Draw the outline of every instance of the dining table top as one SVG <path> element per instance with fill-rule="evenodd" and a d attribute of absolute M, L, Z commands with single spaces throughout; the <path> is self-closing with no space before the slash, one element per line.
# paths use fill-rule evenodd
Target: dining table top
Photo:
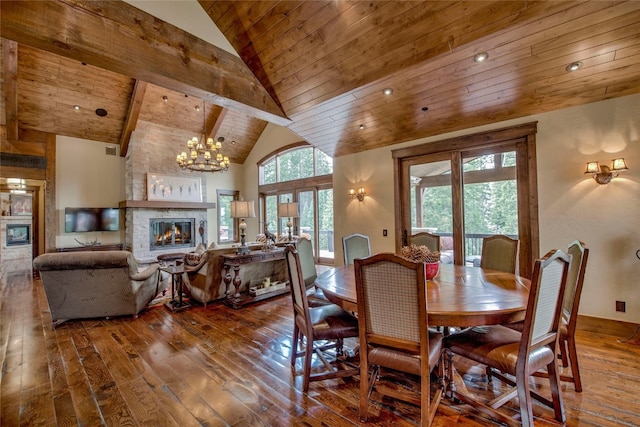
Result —
<path fill-rule="evenodd" d="M 528 279 L 508 273 L 476 267 L 448 264 L 440 264 L 439 273 L 427 283 L 427 309 L 430 326 L 446 326 L 465 327 L 515 322 L 524 319 L 530 282 Z M 348 311 L 357 312 L 357 298 L 354 265 L 327 269 L 317 277 L 316 284 L 330 301 L 339 305 Z"/>

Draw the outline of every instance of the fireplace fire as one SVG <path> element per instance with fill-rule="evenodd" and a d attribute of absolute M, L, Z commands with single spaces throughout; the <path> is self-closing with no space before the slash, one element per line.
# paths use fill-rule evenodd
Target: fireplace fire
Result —
<path fill-rule="evenodd" d="M 169 219 L 163 218 L 161 219 L 150 219 L 149 227 L 150 235 L 150 250 L 159 250 L 171 248 L 191 247 L 195 246 L 195 218 L 185 219 Z"/>

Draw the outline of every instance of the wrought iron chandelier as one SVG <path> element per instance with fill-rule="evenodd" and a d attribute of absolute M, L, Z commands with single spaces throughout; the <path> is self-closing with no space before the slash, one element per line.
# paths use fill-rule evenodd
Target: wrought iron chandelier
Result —
<path fill-rule="evenodd" d="M 176 160 L 178 164 L 183 170 L 188 169 L 192 171 L 211 172 L 222 172 L 228 170 L 230 163 L 229 157 L 222 155 L 221 150 L 224 137 L 218 137 L 216 141 L 210 137 L 206 138 L 206 118 L 204 105 L 203 101 L 203 132 L 202 139 L 195 136 L 187 141 L 187 151 L 184 151 L 177 155 Z"/>

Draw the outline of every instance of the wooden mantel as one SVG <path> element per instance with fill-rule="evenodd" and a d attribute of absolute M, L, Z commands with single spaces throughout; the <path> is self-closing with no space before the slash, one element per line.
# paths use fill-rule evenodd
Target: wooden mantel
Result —
<path fill-rule="evenodd" d="M 159 201 L 137 200 L 126 200 L 119 203 L 119 208 L 130 208 L 153 209 L 211 209 L 216 208 L 216 203 L 198 202 L 181 202 Z"/>

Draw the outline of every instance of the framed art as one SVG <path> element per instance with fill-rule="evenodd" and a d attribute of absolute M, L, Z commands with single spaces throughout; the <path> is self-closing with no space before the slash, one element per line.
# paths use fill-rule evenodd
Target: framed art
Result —
<path fill-rule="evenodd" d="M 32 197 L 25 195 L 21 195 L 11 194 L 11 216 L 20 216 L 22 215 L 27 216 L 32 216 Z"/>
<path fill-rule="evenodd" d="M 201 180 L 198 176 L 196 178 L 176 176 L 164 175 L 151 172 L 147 174 L 147 200 L 152 201 L 170 201 L 193 202 L 202 202 L 202 195 Z"/>

